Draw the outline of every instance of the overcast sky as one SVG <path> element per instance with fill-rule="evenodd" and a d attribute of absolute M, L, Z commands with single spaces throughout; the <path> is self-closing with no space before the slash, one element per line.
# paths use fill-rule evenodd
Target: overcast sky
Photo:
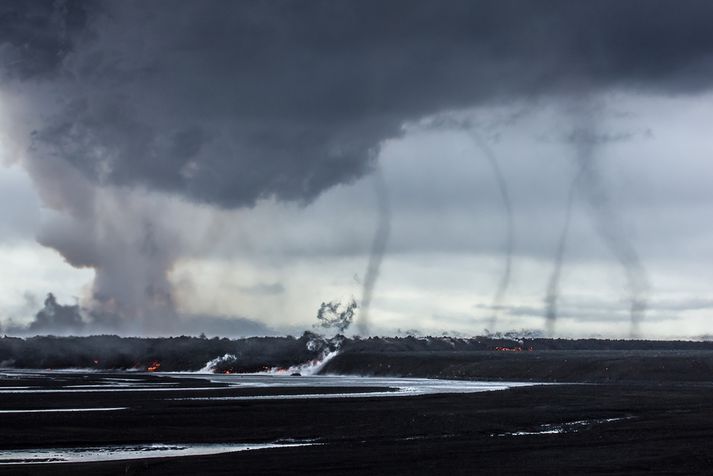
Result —
<path fill-rule="evenodd" d="M 31 324 L 49 291 L 64 305 L 78 304 L 85 332 L 156 334 L 209 331 L 216 334 L 295 333 L 312 327 L 321 302 L 355 298 L 360 306 L 352 332 L 387 334 L 414 329 L 425 334 L 533 329 L 562 336 L 691 337 L 713 334 L 713 243 L 712 208 L 713 4 L 707 1 L 478 1 L 62 2 L 17 0 L 0 3 L 0 320 L 0 329 L 18 333 Z"/>

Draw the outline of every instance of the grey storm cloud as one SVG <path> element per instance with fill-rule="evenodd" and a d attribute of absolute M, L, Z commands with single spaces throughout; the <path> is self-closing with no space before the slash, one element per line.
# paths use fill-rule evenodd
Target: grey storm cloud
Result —
<path fill-rule="evenodd" d="M 79 1 L 65 2 L 8 0 L 0 4 L 0 52 L 2 56 L 2 71 L 11 76 L 26 79 L 40 77 L 50 78 L 56 75 L 64 58 L 72 48 L 72 38 L 83 31 L 86 26 L 87 16 L 87 4 Z"/>
<path fill-rule="evenodd" d="M 9 1 L 0 6 L 0 49 L 4 75 L 29 82 L 52 81 L 55 87 L 54 113 L 45 115 L 33 138 L 37 152 L 45 160 L 64 160 L 100 184 L 137 185 L 181 194 L 189 198 L 228 207 L 251 205 L 262 196 L 307 202 L 332 185 L 352 180 L 369 171 L 381 141 L 399 135 L 404 121 L 447 110 L 488 102 L 610 88 L 622 88 L 684 92 L 710 87 L 713 62 L 713 4 L 706 1 L 660 1 L 497 1 L 397 1 L 149 2 Z"/>
<path fill-rule="evenodd" d="M 23 162 L 45 204 L 63 215 L 38 233 L 39 242 L 57 249 L 71 265 L 96 269 L 92 298 L 104 311 L 171 321 L 176 315 L 168 272 L 186 250 L 158 201 L 153 208 L 125 191 L 137 189 L 224 208 L 250 207 L 264 197 L 307 204 L 333 185 L 351 182 L 374 170 L 381 144 L 404 133 L 404 124 L 441 113 L 482 105 L 524 103 L 620 90 L 673 94 L 700 92 L 713 86 L 713 2 L 648 0 L 580 2 L 568 0 L 415 1 L 411 0 L 194 1 L 6 0 L 0 3 L 0 87 L 13 95 L 26 131 L 29 150 Z"/>

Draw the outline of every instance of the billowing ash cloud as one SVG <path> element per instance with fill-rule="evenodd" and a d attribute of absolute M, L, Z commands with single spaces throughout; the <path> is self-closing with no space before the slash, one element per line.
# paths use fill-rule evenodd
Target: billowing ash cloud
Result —
<path fill-rule="evenodd" d="M 400 135 L 402 123 L 435 113 L 488 103 L 576 94 L 584 83 L 591 92 L 615 89 L 684 92 L 709 88 L 713 69 L 712 3 L 706 1 L 608 0 L 593 2 L 495 0 L 475 3 L 470 1 L 350 1 L 196 2 L 154 1 L 6 0 L 0 6 L 0 71 L 3 94 L 12 94 L 18 105 L 18 141 L 31 144 L 24 162 L 47 205 L 64 216 L 42 233 L 41 241 L 62 253 L 72 265 L 97 269 L 92 298 L 105 310 L 130 316 L 173 316 L 172 291 L 166 277 L 182 246 L 155 210 L 121 207 L 130 190 L 167 193 L 220 207 L 246 207 L 265 197 L 307 203 L 332 185 L 353 181 L 371 170 L 382 141 Z"/>
<path fill-rule="evenodd" d="M 76 267 L 90 267 L 96 271 L 90 294 L 85 305 L 92 310 L 93 318 L 108 330 L 151 334 L 176 331 L 173 325 L 177 316 L 172 287 L 168 279 L 168 273 L 180 253 L 182 242 L 172 231 L 164 203 L 110 189 L 98 189 L 88 186 L 81 177 L 69 177 L 59 170 L 37 175 L 37 182 L 46 190 L 50 187 L 60 186 L 63 199 L 76 199 L 76 203 L 64 201 L 64 213 L 48 221 L 38 236 L 39 243 L 59 250 L 68 263 Z M 46 162 L 38 161 L 30 165 L 35 172 Z"/>

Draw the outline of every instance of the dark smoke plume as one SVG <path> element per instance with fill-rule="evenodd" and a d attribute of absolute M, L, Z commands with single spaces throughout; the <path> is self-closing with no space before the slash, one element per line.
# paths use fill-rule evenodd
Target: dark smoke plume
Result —
<path fill-rule="evenodd" d="M 625 234 L 621 219 L 613 206 L 605 185 L 602 179 L 595 154 L 597 146 L 608 138 L 597 136 L 592 125 L 587 123 L 592 120 L 591 114 L 584 118 L 584 127 L 575 131 L 571 138 L 577 150 L 576 158 L 581 171 L 580 173 L 583 191 L 588 201 L 597 233 L 625 271 L 630 303 L 630 335 L 636 338 L 639 334 L 639 326 L 644 317 L 647 306 L 647 297 L 649 286 L 647 276 L 636 250 Z"/>
<path fill-rule="evenodd" d="M 512 205 L 508 187 L 497 158 L 494 152 L 488 145 L 477 133 L 473 132 L 473 137 L 476 144 L 481 150 L 486 158 L 492 170 L 501 198 L 505 213 L 506 224 L 505 228 L 504 261 L 502 273 L 497 287 L 493 297 L 491 308 L 493 313 L 488 327 L 491 331 L 495 329 L 499 315 L 502 309 L 510 281 L 512 269 L 512 258 L 514 247 L 514 225 Z"/>
<path fill-rule="evenodd" d="M 15 320 L 0 321 L 0 328 L 5 334 L 15 336 L 51 335 L 62 336 L 66 335 L 83 336 L 112 333 L 117 331 L 117 315 L 107 311 L 103 312 L 94 308 L 83 307 L 78 304 L 60 304 L 53 293 L 48 293 L 43 306 L 35 315 L 34 319 L 26 324 L 13 321 Z M 164 335 L 202 335 L 228 337 L 261 336 L 277 335 L 276 331 L 259 322 L 242 317 L 234 316 L 176 314 L 171 325 L 161 330 Z M 122 331 L 137 332 L 131 328 L 123 328 Z"/>
<path fill-rule="evenodd" d="M 371 247 L 368 265 L 366 271 L 362 290 L 361 307 L 358 322 L 358 334 L 366 337 L 369 333 L 369 312 L 373 296 L 375 286 L 379 276 L 381 263 L 383 259 L 389 236 L 391 227 L 391 207 L 387 187 L 381 170 L 378 166 L 374 172 L 374 183 L 378 212 L 378 221 Z"/>
<path fill-rule="evenodd" d="M 44 302 L 44 307 L 36 314 L 35 319 L 29 326 L 29 331 L 38 334 L 53 334 L 76 333 L 81 332 L 85 326 L 79 305 L 60 305 L 53 294 L 50 292 Z"/>
<path fill-rule="evenodd" d="M 561 275 L 564 262 L 564 256 L 566 249 L 571 221 L 572 210 L 576 193 L 582 173 L 581 167 L 572 181 L 567 197 L 564 223 L 559 238 L 555 254 L 553 270 L 549 280 L 545 299 L 546 311 L 545 315 L 546 319 L 546 332 L 547 336 L 553 337 L 557 318 Z"/>
<path fill-rule="evenodd" d="M 317 314 L 318 326 L 327 329 L 335 329 L 340 333 L 344 332 L 352 323 L 357 307 L 357 302 L 353 299 L 345 306 L 340 302 L 335 301 L 325 302 L 321 304 Z"/>

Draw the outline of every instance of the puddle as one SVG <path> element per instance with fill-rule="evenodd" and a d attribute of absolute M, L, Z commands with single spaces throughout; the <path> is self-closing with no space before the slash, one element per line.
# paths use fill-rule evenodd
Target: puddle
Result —
<path fill-rule="evenodd" d="M 136 374 L 137 378 L 122 378 L 118 376 L 87 379 L 89 375 L 73 371 L 24 371 L 18 370 L 11 373 L 7 372 L 0 375 L 49 379 L 57 385 L 17 386 L 0 387 L 0 398 L 6 394 L 24 394 L 33 395 L 109 393 L 132 392 L 153 393 L 158 392 L 201 393 L 172 400 L 193 400 L 200 401 L 317 399 L 396 397 L 493 391 L 501 391 L 509 388 L 543 384 L 528 382 L 498 382 L 409 378 L 374 377 L 324 375 L 295 375 L 276 372 L 269 374 L 202 374 L 178 372 L 172 373 Z M 277 391 L 270 395 L 225 395 L 231 388 L 244 390 L 270 388 L 291 390 L 283 392 Z M 340 387 L 346 389 L 333 392 L 314 391 L 314 387 L 322 389 Z M 187 382 L 188 378 L 204 381 L 195 386 Z M 304 391 L 295 391 L 295 387 L 301 387 Z M 37 412 L 50 412 L 49 408 Z M 348 389 L 357 387 L 353 392 Z M 176 398 L 180 395 L 169 395 Z"/>
<path fill-rule="evenodd" d="M 62 393 L 87 393 L 142 392 L 154 392 L 173 391 L 177 392 L 188 391 L 201 391 L 220 390 L 220 387 L 179 387 L 161 386 L 157 387 L 149 386 L 108 386 L 97 388 L 70 388 L 66 387 L 49 389 L 45 388 L 39 388 L 10 390 L 0 387 L 0 394 L 39 394 Z"/>
<path fill-rule="evenodd" d="M 89 412 L 110 411 L 114 411 L 125 410 L 129 407 L 101 407 L 99 408 L 73 408 L 51 409 L 29 409 L 7 410 L 0 410 L 0 414 L 11 414 L 34 413 L 51 413 L 74 412 Z"/>
<path fill-rule="evenodd" d="M 284 443 L 227 444 L 156 444 L 69 448 L 35 449 L 0 451 L 0 465 L 19 464 L 65 463 L 74 463 L 173 457 L 208 455 L 235 452 L 277 448 L 308 446 L 318 444 L 310 442 L 286 442 Z"/>
<path fill-rule="evenodd" d="M 551 434 L 572 433 L 593 425 L 630 419 L 634 417 L 616 417 L 618 418 L 583 420 L 554 424 L 544 424 L 539 426 L 537 430 L 533 431 L 526 431 L 512 432 L 490 435 L 499 437 L 508 436 L 544 435 Z"/>
<path fill-rule="evenodd" d="M 298 393 L 242 396 L 218 396 L 174 398 L 171 400 L 186 400 L 201 401 L 214 400 L 218 401 L 316 399 L 353 398 L 399 397 L 455 393 L 472 393 L 490 391 L 501 391 L 514 387 L 536 385 L 531 383 L 513 382 L 488 382 L 443 380 L 416 378 L 367 377 L 345 376 L 302 376 L 296 377 L 270 376 L 251 374 L 236 375 L 209 375 L 210 381 L 216 383 L 228 383 L 231 387 L 244 388 L 276 388 L 309 387 L 329 388 L 334 387 L 347 387 L 376 388 L 372 391 L 368 390 L 338 393 Z M 383 388 L 391 389 L 384 392 Z"/>

